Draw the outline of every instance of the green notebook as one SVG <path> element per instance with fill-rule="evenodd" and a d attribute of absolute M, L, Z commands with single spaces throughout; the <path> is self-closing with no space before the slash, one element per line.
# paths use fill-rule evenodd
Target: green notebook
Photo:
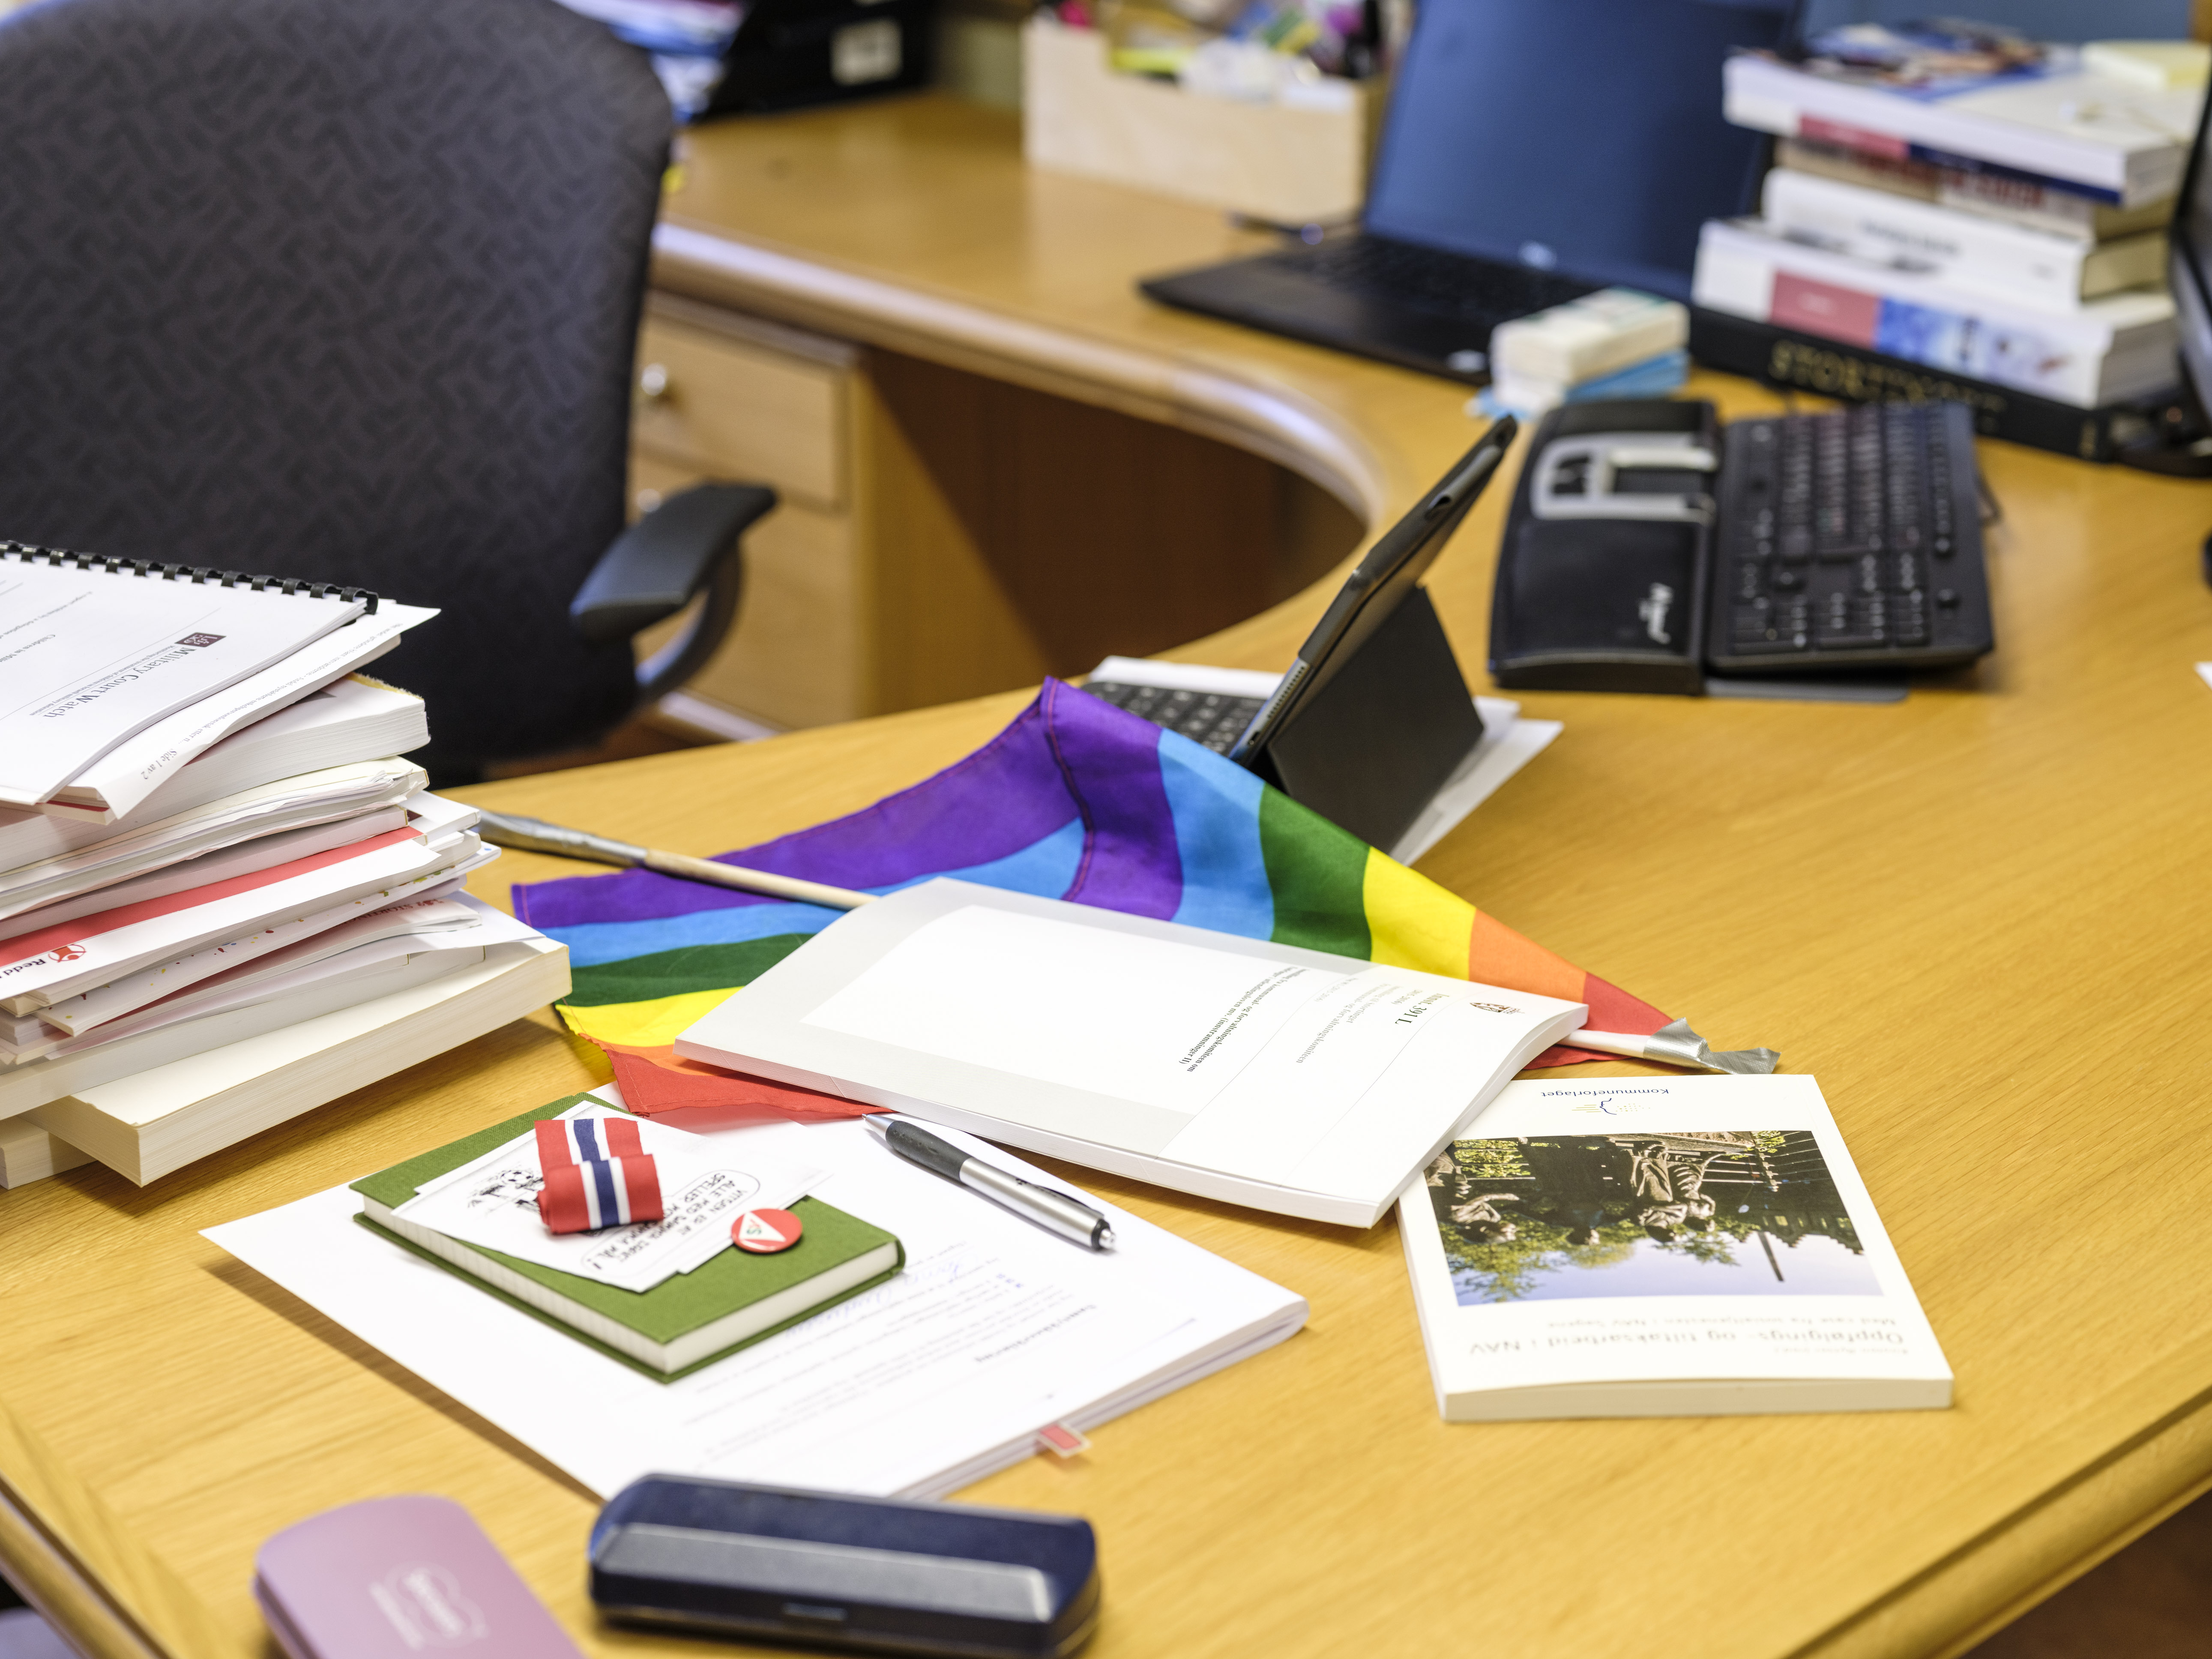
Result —
<path fill-rule="evenodd" d="M 903 1247 L 895 1235 L 811 1197 L 798 1200 L 791 1211 L 805 1226 L 799 1244 L 766 1256 L 726 1249 L 690 1273 L 678 1274 L 640 1294 L 452 1238 L 393 1213 L 425 1184 L 495 1149 L 587 1098 L 577 1094 L 532 1110 L 352 1183 L 365 1200 L 358 1222 L 428 1260 L 465 1275 L 501 1299 L 658 1379 L 673 1380 L 888 1279 L 903 1263 Z"/>

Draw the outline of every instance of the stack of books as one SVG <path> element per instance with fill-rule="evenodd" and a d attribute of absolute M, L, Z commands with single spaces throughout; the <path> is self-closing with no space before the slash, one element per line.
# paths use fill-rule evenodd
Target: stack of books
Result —
<path fill-rule="evenodd" d="M 1863 25 L 1821 35 L 1804 64 L 1741 53 L 1726 67 L 1726 113 L 1731 121 L 1781 137 L 1757 218 L 1706 224 L 1697 262 L 1692 353 L 1713 366 L 1849 399 L 1949 397 L 1973 404 L 1986 433 L 2102 459 L 2120 407 L 2167 392 L 2177 381 L 2175 308 L 2165 288 L 2166 234 L 2202 106 L 2205 50 L 2184 44 L 2075 48 L 2038 45 L 1996 31 L 1954 26 L 1898 30 Z"/>
<path fill-rule="evenodd" d="M 539 1007 L 568 988 L 566 953 L 555 943 L 459 894 L 467 874 L 497 855 L 475 835 L 476 811 L 428 793 L 424 772 L 402 757 L 429 738 L 422 700 L 356 672 L 433 613 L 346 590 L 58 555 L 0 544 L 0 1187 L 95 1158 L 142 1182 Z"/>

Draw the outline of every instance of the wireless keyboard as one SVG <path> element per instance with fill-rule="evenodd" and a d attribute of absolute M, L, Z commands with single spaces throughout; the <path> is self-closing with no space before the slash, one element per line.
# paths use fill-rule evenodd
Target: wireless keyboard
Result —
<path fill-rule="evenodd" d="M 1752 417 L 1723 426 L 1709 402 L 1627 398 L 1570 403 L 1546 416 L 1534 434 L 1502 540 L 1492 611 L 1491 672 L 1504 688 L 1703 694 L 1707 689 L 1755 696 L 1759 681 L 1851 678 L 1963 665 L 1994 648 L 1980 527 L 1980 492 L 1970 409 L 1960 404 L 1869 405 L 1829 414 Z"/>
<path fill-rule="evenodd" d="M 1994 647 L 1978 518 L 1978 489 L 1970 412 L 1963 404 L 1869 405 L 1830 414 L 1740 420 L 1727 426 L 1717 490 L 1717 553 L 1706 632 L 1707 665 L 1722 673 L 1874 667 L 1933 668 L 1967 664 Z"/>

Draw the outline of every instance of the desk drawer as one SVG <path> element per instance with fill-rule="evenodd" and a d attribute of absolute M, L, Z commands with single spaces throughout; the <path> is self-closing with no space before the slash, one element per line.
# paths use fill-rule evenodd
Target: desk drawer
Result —
<path fill-rule="evenodd" d="M 744 583 L 737 623 L 714 657 L 682 689 L 723 708 L 784 729 L 844 721 L 872 712 L 867 704 L 855 546 L 850 518 L 787 500 L 747 533 L 744 542 Z M 633 453 L 632 490 L 670 494 L 699 479 L 698 472 Z M 672 622 L 648 630 L 636 641 L 641 661 L 676 630 Z"/>
<path fill-rule="evenodd" d="M 718 479 L 769 483 L 791 501 L 819 508 L 842 508 L 846 500 L 844 407 L 846 371 L 663 315 L 648 315 L 641 332 L 638 356 L 639 395 L 632 434 L 635 447 L 659 459 Z"/>

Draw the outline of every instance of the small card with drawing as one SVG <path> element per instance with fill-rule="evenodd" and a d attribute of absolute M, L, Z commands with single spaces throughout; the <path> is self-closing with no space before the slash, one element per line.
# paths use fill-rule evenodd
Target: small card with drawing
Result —
<path fill-rule="evenodd" d="M 739 1137 L 706 1138 L 641 1119 L 635 1121 L 643 1149 L 659 1165 L 665 1210 L 664 1219 L 558 1236 L 547 1231 L 536 1199 L 544 1180 L 535 1133 L 520 1136 L 421 1191 L 394 1213 L 456 1239 L 640 1293 L 678 1273 L 690 1272 L 732 1245 L 732 1225 L 748 1209 L 787 1209 L 823 1176 L 819 1169 L 738 1152 Z M 598 1100 L 588 1099 L 562 1115 L 565 1118 L 621 1116 Z"/>

